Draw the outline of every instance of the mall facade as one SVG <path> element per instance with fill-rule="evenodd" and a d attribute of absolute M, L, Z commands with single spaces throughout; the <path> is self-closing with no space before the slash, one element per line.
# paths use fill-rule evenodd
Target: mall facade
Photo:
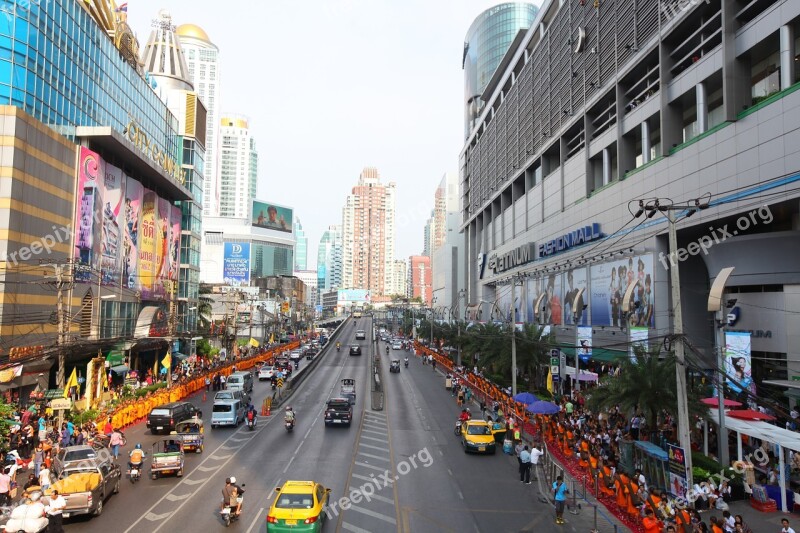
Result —
<path fill-rule="evenodd" d="M 548 326 L 565 352 L 574 354 L 578 346 L 588 347 L 596 361 L 625 356 L 634 342 L 660 347 L 673 330 L 670 269 L 678 266 L 688 366 L 698 374 L 716 368 L 718 316 L 707 310 L 710 288 L 724 267 L 735 267 L 722 293 L 726 373 L 732 376 L 736 364 L 748 374 L 730 385 L 785 400 L 783 387 L 761 385 L 762 381 L 790 379 L 800 374 L 800 171 L 800 74 L 798 68 L 800 2 L 789 0 L 738 2 L 734 0 L 681 1 L 589 2 L 545 1 L 526 36 L 510 49 L 481 96 L 484 110 L 472 129 L 460 155 L 461 222 L 467 245 L 465 265 L 470 316 L 482 320 L 511 320 L 512 311 L 517 322 L 535 322 Z M 675 212 L 678 246 L 669 253 L 667 210 L 646 210 L 637 218 L 640 207 L 654 206 L 657 198 L 660 206 L 685 206 Z"/>

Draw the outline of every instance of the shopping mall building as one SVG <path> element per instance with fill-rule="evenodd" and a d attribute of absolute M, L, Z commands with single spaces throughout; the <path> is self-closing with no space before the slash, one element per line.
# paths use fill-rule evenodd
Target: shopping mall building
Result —
<path fill-rule="evenodd" d="M 473 316 L 509 320 L 513 292 L 515 320 L 548 324 L 562 347 L 588 346 L 597 361 L 626 355 L 632 340 L 659 346 L 672 330 L 671 268 L 678 267 L 689 368 L 699 372 L 715 368 L 717 316 L 727 322 L 725 360 L 728 374 L 737 362 L 750 374 L 732 387 L 758 382 L 760 389 L 785 400 L 786 387 L 761 385 L 764 380 L 786 380 L 800 375 L 800 85 L 799 58 L 800 2 L 793 0 L 738 1 L 734 0 L 630 0 L 626 2 L 546 0 L 529 31 L 509 50 L 482 95 L 483 109 L 460 153 L 461 208 L 467 245 L 466 264 L 469 309 Z M 735 267 L 722 292 L 722 316 L 708 311 L 710 287 L 725 267 Z M 677 247 L 670 253 L 667 216 L 676 219 Z M 646 210 L 637 218 L 639 209 L 656 205 L 679 210 Z"/>
<path fill-rule="evenodd" d="M 64 354 L 66 376 L 76 367 L 82 386 L 95 389 L 100 375 L 112 369 L 112 380 L 122 380 L 130 369 L 148 370 L 168 352 L 182 348 L 175 341 L 192 335 L 196 318 L 199 259 L 199 199 L 202 193 L 202 140 L 180 125 L 187 122 L 201 124 L 205 119 L 203 105 L 193 105 L 179 121 L 157 95 L 139 60 L 138 44 L 126 21 L 125 12 L 115 12 L 112 2 L 57 0 L 48 2 L 19 2 L 0 13 L 0 146 L 0 250 L 2 286 L 0 302 L 0 390 L 25 398 L 34 387 L 45 389 L 58 383 L 58 354 Z M 192 240 L 197 241 L 197 254 L 189 254 Z"/>

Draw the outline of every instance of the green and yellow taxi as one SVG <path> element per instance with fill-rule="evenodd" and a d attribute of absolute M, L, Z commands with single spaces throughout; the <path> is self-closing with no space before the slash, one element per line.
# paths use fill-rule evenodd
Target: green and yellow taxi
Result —
<path fill-rule="evenodd" d="M 496 451 L 496 444 L 492 430 L 492 425 L 486 421 L 476 420 L 471 420 L 461 425 L 461 442 L 465 453 L 485 453 L 494 454 Z"/>
<path fill-rule="evenodd" d="M 315 481 L 286 481 L 282 487 L 275 489 L 277 495 L 269 511 L 267 518 L 267 533 L 302 532 L 321 532 L 327 517 L 325 510 L 331 491 Z"/>

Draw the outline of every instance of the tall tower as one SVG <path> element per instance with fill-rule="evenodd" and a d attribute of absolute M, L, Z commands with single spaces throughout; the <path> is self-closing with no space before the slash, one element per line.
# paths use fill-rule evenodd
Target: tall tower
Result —
<path fill-rule="evenodd" d="M 203 216 L 219 216 L 218 152 L 219 120 L 218 112 L 220 100 L 219 48 L 212 43 L 204 30 L 193 24 L 182 24 L 176 28 L 175 32 L 183 50 L 188 71 L 188 76 L 207 109 L 206 132 L 206 155 L 204 164 Z"/>
<path fill-rule="evenodd" d="M 325 292 L 342 287 L 342 225 L 331 225 L 323 234 L 320 240 L 318 248 L 317 265 L 317 278 L 318 294 L 321 296 Z"/>
<path fill-rule="evenodd" d="M 254 138 L 251 135 L 248 120 L 242 117 L 225 117 L 220 120 L 219 183 L 220 205 L 219 216 L 223 217 L 246 218 L 250 216 L 250 205 L 256 194 L 258 163 L 258 155 Z"/>
<path fill-rule="evenodd" d="M 369 289 L 373 295 L 387 295 L 394 284 L 393 272 L 394 268 L 395 218 L 396 187 L 394 183 L 382 184 L 377 168 L 367 166 L 361 173 L 357 184 L 347 198 L 343 211 L 342 227 L 343 233 L 343 288 L 354 288 Z"/>
<path fill-rule="evenodd" d="M 434 211 L 432 211 L 431 216 L 426 222 L 423 231 L 424 235 L 423 236 L 424 241 L 422 255 L 430 257 L 432 253 L 433 249 L 434 218 Z"/>
<path fill-rule="evenodd" d="M 464 112 L 465 117 L 464 138 L 468 138 L 475 121 L 481 116 L 485 103 L 480 98 L 497 68 L 520 30 L 528 30 L 538 14 L 538 7 L 532 4 L 512 2 L 500 4 L 484 11 L 474 20 L 465 37 L 462 61 L 465 85 L 464 103 L 465 107 Z"/>
<path fill-rule="evenodd" d="M 173 89 L 192 91 L 193 87 L 189 71 L 181 45 L 175 33 L 176 28 L 172 23 L 172 18 L 169 12 L 163 9 L 159 11 L 157 19 L 153 20 L 151 33 L 142 55 L 145 70 L 156 80 L 156 92 L 165 100 L 165 93 Z"/>
<path fill-rule="evenodd" d="M 294 222 L 294 231 L 296 240 L 295 249 L 295 270 L 299 271 L 303 271 L 307 269 L 307 258 L 308 240 L 299 217 L 295 215 Z"/>

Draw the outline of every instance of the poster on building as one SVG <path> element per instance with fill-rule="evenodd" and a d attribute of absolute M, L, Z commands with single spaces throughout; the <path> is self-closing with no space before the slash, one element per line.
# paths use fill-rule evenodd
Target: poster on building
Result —
<path fill-rule="evenodd" d="M 582 363 L 588 363 L 592 355 L 592 327 L 586 326 L 579 326 L 577 329 L 577 345 L 576 347 L 577 353 Z"/>
<path fill-rule="evenodd" d="M 293 212 L 291 208 L 276 205 L 256 200 L 252 200 L 252 226 L 260 228 L 268 229 L 286 232 L 293 232 Z"/>
<path fill-rule="evenodd" d="M 495 300 L 490 313 L 490 321 L 495 322 L 510 322 L 511 316 L 511 285 L 499 285 L 496 287 Z"/>
<path fill-rule="evenodd" d="M 543 292 L 541 279 L 527 279 L 526 296 L 527 311 L 526 318 L 527 322 L 532 323 L 542 323 L 538 319 L 541 313 L 543 312 L 544 300 L 540 303 L 540 307 L 537 311 L 535 308 L 540 297 Z"/>
<path fill-rule="evenodd" d="M 181 229 L 182 215 L 181 209 L 178 206 L 170 205 L 171 213 L 170 220 L 171 224 L 170 237 L 171 241 L 170 250 L 170 261 L 169 266 L 168 279 L 172 281 L 177 281 L 179 276 L 180 258 Z"/>
<path fill-rule="evenodd" d="M 74 258 L 77 266 L 74 278 L 76 282 L 92 282 L 97 283 L 97 277 L 100 276 L 103 210 L 102 198 L 103 194 L 102 176 L 105 174 L 103 162 L 99 155 L 85 147 L 80 147 L 76 194 L 76 208 L 74 226 L 75 236 Z"/>
<path fill-rule="evenodd" d="M 649 348 L 648 344 L 649 342 L 649 328 L 645 326 L 641 327 L 630 327 L 630 341 L 629 356 L 632 361 L 636 362 L 634 351 L 635 346 L 641 347 L 646 352 Z"/>
<path fill-rule="evenodd" d="M 154 295 L 154 289 L 156 282 L 156 221 L 157 199 L 155 192 L 145 188 L 143 192 L 139 256 L 139 273 L 141 296 L 142 300 L 152 300 Z"/>
<path fill-rule="evenodd" d="M 622 327 L 626 310 L 622 309 L 622 301 L 629 284 L 637 282 L 631 298 L 631 307 L 627 322 L 628 327 L 654 327 L 654 305 L 653 298 L 654 266 L 653 255 L 634 256 L 591 266 L 591 312 L 592 325 Z"/>
<path fill-rule="evenodd" d="M 223 267 L 223 279 L 225 284 L 232 286 L 248 285 L 250 278 L 250 243 L 244 243 L 224 242 Z"/>
<path fill-rule="evenodd" d="M 104 175 L 103 200 L 101 254 L 102 255 L 101 266 L 102 284 L 109 286 L 119 286 L 121 273 L 121 262 L 123 247 L 124 218 L 125 214 L 124 205 L 124 192 L 125 184 L 122 169 L 106 163 Z"/>
<path fill-rule="evenodd" d="M 140 283 L 138 271 L 139 255 L 139 229 L 141 222 L 141 212 L 143 197 L 143 188 L 138 181 L 126 176 L 125 183 L 125 227 L 122 259 L 123 287 L 136 291 L 140 290 Z"/>
<path fill-rule="evenodd" d="M 153 293 L 154 298 L 159 299 L 165 298 L 167 291 L 165 281 L 169 279 L 168 275 L 171 242 L 170 237 L 171 221 L 170 223 L 171 211 L 171 205 L 167 199 L 159 197 L 157 198 L 156 227 L 156 240 L 155 273 L 156 277 L 154 282 Z"/>
<path fill-rule="evenodd" d="M 563 318 L 563 299 L 562 295 L 563 287 L 563 276 L 560 272 L 559 274 L 552 274 L 543 279 L 543 288 L 545 296 L 540 306 L 542 308 L 544 324 L 561 325 Z"/>
<path fill-rule="evenodd" d="M 752 391 L 753 382 L 752 378 L 751 361 L 751 337 L 749 332 L 737 332 L 729 331 L 725 333 L 725 370 L 727 377 L 727 385 L 730 390 L 737 394 L 741 393 L 745 389 Z"/>
<path fill-rule="evenodd" d="M 680 447 L 667 443 L 669 480 L 670 486 L 668 491 L 672 497 L 681 499 L 685 501 L 688 489 L 686 463 L 684 449 Z"/>
<path fill-rule="evenodd" d="M 587 283 L 587 270 L 584 266 L 580 268 L 572 269 L 567 271 L 565 278 L 563 307 L 564 313 L 564 324 L 569 325 L 579 325 L 584 326 L 589 324 L 589 303 Z M 574 302 L 580 293 L 580 302 Z"/>

